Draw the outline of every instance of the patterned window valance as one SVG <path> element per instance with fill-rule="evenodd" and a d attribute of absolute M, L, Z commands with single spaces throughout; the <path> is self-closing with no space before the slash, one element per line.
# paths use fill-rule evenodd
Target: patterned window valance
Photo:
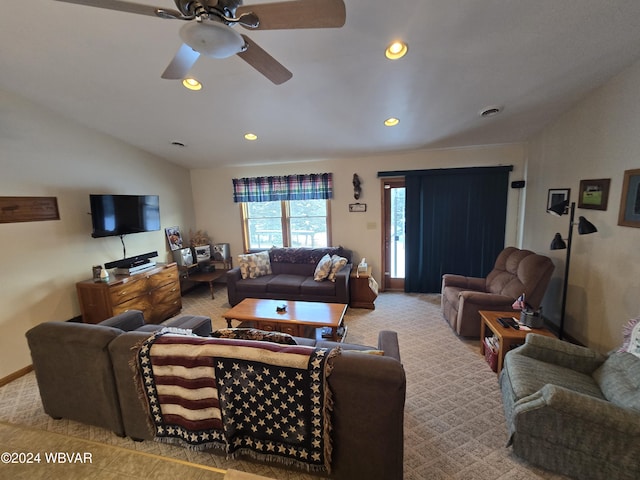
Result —
<path fill-rule="evenodd" d="M 332 186 L 332 173 L 322 173 L 320 174 L 312 174 L 262 177 L 240 178 L 233 179 L 233 188 L 234 202 L 257 202 L 291 200 L 329 199 L 333 197 Z"/>

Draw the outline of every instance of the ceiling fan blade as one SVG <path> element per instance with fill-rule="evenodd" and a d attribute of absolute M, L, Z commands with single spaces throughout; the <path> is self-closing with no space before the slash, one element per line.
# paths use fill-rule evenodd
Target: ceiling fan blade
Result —
<path fill-rule="evenodd" d="M 292 77 L 292 73 L 288 70 L 258 45 L 245 35 L 241 35 L 245 41 L 247 46 L 246 50 L 237 54 L 240 57 L 255 69 L 275 84 L 279 85 L 287 81 Z"/>
<path fill-rule="evenodd" d="M 344 25 L 346 17 L 346 10 L 343 0 L 294 0 L 281 2 L 241 6 L 236 9 L 236 16 L 252 12 L 259 17 L 259 25 L 255 28 L 261 30 L 311 28 L 338 28 Z"/>
<path fill-rule="evenodd" d="M 164 79 L 176 79 L 180 80 L 185 78 L 195 63 L 199 59 L 200 54 L 187 45 L 183 44 L 161 76 Z"/>
<path fill-rule="evenodd" d="M 96 7 L 131 13 L 153 16 L 159 16 L 157 13 L 158 10 L 169 13 L 169 16 L 182 17 L 182 13 L 176 10 L 161 8 L 148 5 L 144 5 L 120 0 L 57 0 L 57 1 L 87 6 Z"/>

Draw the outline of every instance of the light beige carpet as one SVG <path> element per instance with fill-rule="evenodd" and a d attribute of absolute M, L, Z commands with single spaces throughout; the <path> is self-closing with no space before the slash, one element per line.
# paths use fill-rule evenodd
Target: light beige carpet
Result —
<path fill-rule="evenodd" d="M 506 430 L 497 379 L 480 354 L 478 341 L 463 341 L 454 334 L 440 313 L 440 296 L 433 294 L 382 293 L 376 300 L 376 310 L 348 309 L 344 320 L 348 326 L 347 342 L 376 345 L 378 332 L 384 328 L 398 331 L 402 360 L 407 376 L 407 395 L 405 411 L 404 476 L 405 480 L 449 479 L 470 480 L 544 479 L 557 480 L 566 478 L 530 466 L 516 458 L 505 446 Z M 155 442 L 136 442 L 118 437 L 109 431 L 64 420 L 55 421 L 43 413 L 33 372 L 5 386 L 0 389 L 0 420 L 64 434 L 133 450 L 161 455 L 223 469 L 232 469 L 282 480 L 319 478 L 308 474 L 245 461 L 227 460 L 221 456 L 189 450 Z M 227 325 L 220 315 L 228 308 L 225 285 L 216 285 L 215 299 L 211 299 L 208 287 L 198 288 L 183 297 L 183 313 L 209 315 L 216 329 Z"/>

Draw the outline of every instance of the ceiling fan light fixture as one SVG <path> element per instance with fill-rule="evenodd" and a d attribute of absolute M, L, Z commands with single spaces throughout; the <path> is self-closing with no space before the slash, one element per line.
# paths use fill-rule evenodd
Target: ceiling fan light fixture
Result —
<path fill-rule="evenodd" d="M 256 134 L 248 132 L 244 136 L 245 139 L 249 141 L 254 141 L 258 138 Z"/>
<path fill-rule="evenodd" d="M 200 54 L 215 58 L 228 58 L 240 52 L 244 49 L 245 42 L 241 35 L 230 27 L 218 21 L 210 21 L 206 22 L 188 22 L 180 28 L 180 36 L 184 43 Z"/>
<path fill-rule="evenodd" d="M 394 41 L 386 48 L 385 53 L 386 58 L 393 60 L 399 59 L 406 55 L 408 51 L 408 46 L 405 42 L 399 41 Z"/>
<path fill-rule="evenodd" d="M 384 125 L 388 127 L 392 127 L 398 125 L 400 122 L 401 121 L 397 118 L 393 117 L 389 117 L 384 121 Z"/>
<path fill-rule="evenodd" d="M 182 80 L 182 82 L 183 86 L 188 89 L 194 91 L 198 91 L 202 89 L 202 85 L 197 79 L 193 78 L 186 78 Z"/>

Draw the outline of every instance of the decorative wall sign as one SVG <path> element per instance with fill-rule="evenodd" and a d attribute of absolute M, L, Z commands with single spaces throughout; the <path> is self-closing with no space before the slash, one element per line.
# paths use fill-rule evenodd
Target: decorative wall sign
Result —
<path fill-rule="evenodd" d="M 597 179 L 593 180 L 581 180 L 580 184 L 578 204 L 578 208 L 601 210 L 606 210 L 607 208 L 610 182 L 610 179 Z"/>
<path fill-rule="evenodd" d="M 547 206 L 546 209 L 549 210 L 553 206 L 563 202 L 564 201 L 568 201 L 570 197 L 570 189 L 549 189 L 548 194 Z M 568 205 L 567 208 L 568 211 Z"/>
<path fill-rule="evenodd" d="M 0 223 L 12 223 L 37 221 L 56 220 L 60 219 L 57 202 L 57 197 L 0 197 Z"/>
<path fill-rule="evenodd" d="M 366 212 L 367 205 L 362 203 L 355 203 L 353 204 L 349 204 L 349 211 L 352 212 Z"/>
<path fill-rule="evenodd" d="M 640 168 L 633 170 L 627 170 L 624 174 L 623 187 L 619 212 L 618 225 L 640 228 Z"/>

